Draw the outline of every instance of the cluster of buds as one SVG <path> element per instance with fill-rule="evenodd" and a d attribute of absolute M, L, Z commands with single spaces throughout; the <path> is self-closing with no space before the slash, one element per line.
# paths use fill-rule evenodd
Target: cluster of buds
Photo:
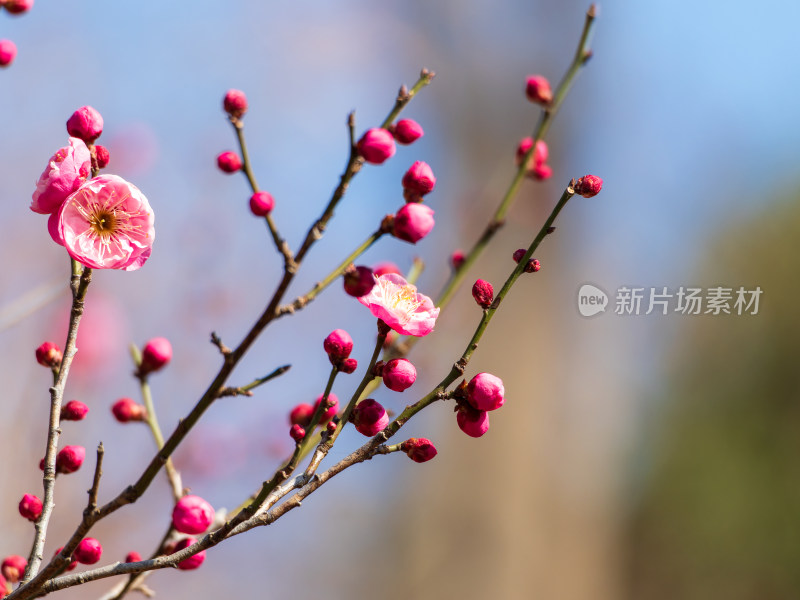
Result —
<path fill-rule="evenodd" d="M 338 368 L 338 370 L 348 374 L 353 373 L 357 367 L 357 360 L 349 357 L 353 348 L 353 342 L 351 336 L 344 330 L 340 329 L 336 329 L 325 338 L 323 345 L 325 351 L 332 365 Z"/>
<path fill-rule="evenodd" d="M 530 177 L 540 181 L 550 178 L 553 173 L 552 169 L 547 163 L 549 156 L 549 148 L 544 140 L 537 140 L 534 146 L 534 140 L 530 137 L 525 137 L 519 143 L 516 152 L 516 162 L 517 166 L 521 166 L 533 148 L 532 154 L 528 160 L 526 173 Z"/>
<path fill-rule="evenodd" d="M 524 268 L 524 272 L 527 273 L 538 272 L 541 267 L 540 261 L 536 259 L 529 259 L 526 263 Z M 515 263 L 519 264 L 519 263 L 527 252 L 527 250 L 523 248 L 524 249 L 518 249 L 514 252 L 512 256 Z"/>
<path fill-rule="evenodd" d="M 325 395 L 319 395 L 313 405 L 306 403 L 301 403 L 297 405 L 290 411 L 289 420 L 291 426 L 290 431 L 290 436 L 297 444 L 305 437 L 306 433 L 312 422 L 314 414 L 319 408 Z M 329 425 L 331 421 L 337 414 L 339 407 L 338 397 L 333 392 L 329 393 L 322 410 L 318 425 Z"/>
<path fill-rule="evenodd" d="M 488 373 L 479 373 L 472 378 L 469 383 L 463 382 L 455 392 L 457 420 L 458 426 L 463 432 L 472 437 L 481 437 L 489 430 L 489 418 L 488 413 L 501 407 L 505 403 L 503 382 L 500 378 Z"/>

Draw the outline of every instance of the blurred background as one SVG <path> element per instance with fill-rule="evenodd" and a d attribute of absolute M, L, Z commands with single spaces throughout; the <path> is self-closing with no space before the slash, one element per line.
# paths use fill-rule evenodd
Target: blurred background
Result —
<path fill-rule="evenodd" d="M 284 519 L 214 548 L 198 572 L 157 572 L 147 582 L 163 598 L 238 596 L 356 598 L 739 599 L 800 598 L 800 491 L 795 458 L 800 450 L 800 326 L 793 294 L 800 292 L 800 213 L 795 173 L 800 157 L 800 118 L 794 93 L 800 66 L 795 40 L 800 4 L 786 0 L 733 4 L 607 1 L 601 4 L 589 61 L 548 134 L 554 177 L 545 183 L 525 182 L 505 227 L 469 275 L 501 284 L 513 266 L 512 251 L 528 245 L 569 179 L 593 172 L 606 181 L 601 196 L 571 201 L 537 255 L 544 268 L 520 281 L 500 310 L 466 374 L 489 371 L 504 379 L 508 401 L 480 440 L 459 431 L 449 405 L 435 405 L 403 429 L 406 436 L 428 436 L 440 450 L 435 460 L 419 466 L 399 455 L 383 456 L 337 477 Z M 136 273 L 97 272 L 89 292 L 77 357 L 66 394 L 91 406 L 87 421 L 64 424 L 62 443 L 107 447 L 100 501 L 109 500 L 140 473 L 155 451 L 144 427 L 115 423 L 109 408 L 118 397 L 138 395 L 126 345 L 165 335 L 174 345 L 174 363 L 152 381 L 162 427 L 169 432 L 203 392 L 220 361 L 209 332 L 235 346 L 261 311 L 282 269 L 263 224 L 249 215 L 246 179 L 218 172 L 214 157 L 237 146 L 220 104 L 227 88 L 243 89 L 250 101 L 245 130 L 259 183 L 276 197 L 275 220 L 294 248 L 327 201 L 347 158 L 346 114 L 356 109 L 359 133 L 384 119 L 401 83 L 413 84 L 421 66 L 438 74 L 403 114 L 422 123 L 427 135 L 379 168 L 368 165 L 356 179 L 323 240 L 312 249 L 288 296 L 304 293 L 402 203 L 400 177 L 415 159 L 428 161 L 439 179 L 427 202 L 436 210 L 437 228 L 416 246 L 384 238 L 361 261 L 369 266 L 390 259 L 406 271 L 416 255 L 426 262 L 419 290 L 435 296 L 448 273 L 448 255 L 476 240 L 513 175 L 515 145 L 533 130 L 539 112 L 523 95 L 525 76 L 539 72 L 557 83 L 573 56 L 588 3 L 572 1 L 257 2 L 127 3 L 40 1 L 21 18 L 0 13 L 0 38 L 14 39 L 20 55 L 0 76 L 0 281 L 3 474 L 0 555 L 28 553 L 33 528 L 15 510 L 23 493 L 39 493 L 50 375 L 33 361 L 34 348 L 48 338 L 62 344 L 69 302 L 67 256 L 47 236 L 45 218 L 28 210 L 31 192 L 49 156 L 66 143 L 65 120 L 79 106 L 90 104 L 103 114 L 111 171 L 138 185 L 155 208 L 157 237 L 151 261 Z M 375 321 L 336 284 L 303 312 L 273 324 L 230 379 L 241 385 L 288 362 L 293 370 L 248 398 L 226 399 L 212 407 L 175 458 L 187 486 L 217 507 L 235 508 L 290 452 L 287 415 L 292 406 L 322 393 L 328 368 L 321 340 L 336 327 L 351 332 L 358 361 L 369 360 Z M 676 290 L 682 287 L 763 289 L 757 315 L 614 314 L 615 293 L 622 286 Z M 459 356 L 480 316 L 466 286 L 412 356 L 421 377 L 403 396 L 381 389 L 374 397 L 395 412 L 430 390 Z M 94 528 L 110 563 L 133 549 L 147 555 L 159 541 L 171 509 L 169 487 L 161 475 L 142 499 Z M 59 478 L 47 557 L 75 530 L 90 482 L 92 457 L 78 474 Z M 590 282 L 611 296 L 607 312 L 588 319 L 577 312 L 577 290 Z M 61 593 L 64 598 L 100 597 L 113 583 L 109 579 Z M 331 464 L 363 441 L 349 430 L 328 458 Z M 333 391 L 348 397 L 358 381 L 342 376 Z"/>

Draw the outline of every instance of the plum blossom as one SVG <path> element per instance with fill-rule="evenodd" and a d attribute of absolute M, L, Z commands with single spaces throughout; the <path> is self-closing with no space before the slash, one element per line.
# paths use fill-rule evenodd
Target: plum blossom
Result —
<path fill-rule="evenodd" d="M 387 325 L 400 334 L 422 337 L 430 333 L 433 329 L 440 309 L 434 306 L 433 302 L 429 297 L 419 293 L 414 285 L 408 283 L 402 276 L 393 273 L 389 273 L 375 278 L 375 285 L 369 293 L 358 298 L 359 302 L 368 307 L 374 316 L 384 321 Z"/>
<path fill-rule="evenodd" d="M 74 137 L 69 137 L 69 145 L 58 150 L 50 159 L 47 166 L 42 173 L 32 196 L 31 210 L 41 214 L 48 214 L 57 211 L 69 195 L 76 191 L 88 178 L 91 166 L 91 155 L 89 149 L 81 139 Z"/>
<path fill-rule="evenodd" d="M 98 269 L 137 270 L 149 258 L 154 237 L 154 215 L 146 197 L 134 186 L 117 175 L 102 175 L 87 182 L 67 198 L 59 212 L 57 226 L 57 236 L 62 241 L 71 257 L 88 267 Z"/>

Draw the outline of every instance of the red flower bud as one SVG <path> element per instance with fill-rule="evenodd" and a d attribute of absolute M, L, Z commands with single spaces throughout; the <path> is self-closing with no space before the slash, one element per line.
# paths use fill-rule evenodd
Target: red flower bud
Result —
<path fill-rule="evenodd" d="M 60 366 L 63 356 L 62 352 L 58 346 L 51 342 L 43 342 L 36 350 L 36 358 L 38 363 L 43 366 L 50 368 L 56 368 Z"/>
<path fill-rule="evenodd" d="M 274 199 L 272 195 L 265 191 L 260 191 L 253 194 L 250 199 L 249 204 L 251 212 L 256 216 L 263 217 L 270 213 L 274 207 Z"/>
<path fill-rule="evenodd" d="M 30 521 L 34 522 L 38 520 L 42 512 L 43 507 L 42 502 L 37 496 L 30 494 L 25 494 L 19 504 L 19 511 L 22 516 Z"/>
<path fill-rule="evenodd" d="M 527 78 L 525 92 L 528 99 L 532 102 L 544 105 L 548 105 L 552 102 L 553 96 L 549 81 L 544 77 L 540 75 L 532 75 Z"/>
<path fill-rule="evenodd" d="M 140 368 L 140 373 L 145 374 L 159 370 L 169 363 L 173 353 L 170 341 L 163 337 L 156 337 L 147 342 L 142 351 L 142 358 Z"/>
<path fill-rule="evenodd" d="M 602 189 L 603 181 L 600 177 L 592 175 L 586 175 L 578 180 L 574 187 L 576 193 L 586 198 L 592 197 L 598 194 Z"/>
<path fill-rule="evenodd" d="M 304 428 L 297 424 L 293 424 L 290 429 L 290 436 L 298 445 L 302 441 L 306 434 L 306 432 Z"/>
<path fill-rule="evenodd" d="M 60 419 L 70 421 L 79 421 L 85 418 L 89 409 L 84 403 L 76 400 L 71 400 L 63 405 L 61 410 Z"/>
<path fill-rule="evenodd" d="M 0 568 L 4 577 L 11 583 L 17 583 L 23 576 L 27 565 L 27 561 L 24 557 L 17 555 L 11 555 L 4 559 Z M 2 593 L 3 589 L 0 589 L 0 593 Z"/>
<path fill-rule="evenodd" d="M 73 554 L 73 558 L 79 563 L 90 565 L 98 562 L 102 555 L 102 547 L 98 540 L 91 538 L 84 538 L 77 546 Z"/>
<path fill-rule="evenodd" d="M 412 461 L 419 463 L 423 463 L 434 458 L 437 454 L 437 450 L 431 441 L 425 438 L 410 438 L 401 444 L 401 449 Z"/>
<path fill-rule="evenodd" d="M 360 297 L 369 293 L 375 285 L 375 281 L 372 270 L 364 266 L 351 266 L 345 271 L 343 276 L 344 284 L 344 289 L 346 293 L 354 297 Z"/>
<path fill-rule="evenodd" d="M 65 474 L 77 471 L 81 466 L 85 458 L 85 448 L 81 446 L 73 445 L 71 446 L 66 446 L 57 454 L 56 461 L 56 472 Z"/>
<path fill-rule="evenodd" d="M 366 162 L 373 164 L 381 164 L 394 155 L 396 151 L 395 143 L 391 133 L 385 129 L 374 128 L 367 131 L 362 137 L 357 146 L 360 154 Z"/>
<path fill-rule="evenodd" d="M 301 403 L 293 408 L 290 413 L 290 423 L 299 425 L 303 427 L 307 427 L 310 424 L 315 408 L 309 404 L 305 403 Z"/>
<path fill-rule="evenodd" d="M 217 162 L 219 169 L 226 173 L 231 174 L 240 170 L 243 164 L 239 156 L 235 152 L 229 151 L 225 151 L 218 155 Z"/>
<path fill-rule="evenodd" d="M 488 282 L 479 278 L 473 286 L 472 291 L 473 298 L 474 298 L 478 305 L 487 310 L 491 305 L 494 299 L 493 292 L 493 286 Z"/>
<path fill-rule="evenodd" d="M 236 89 L 229 89 L 226 94 L 223 101 L 223 106 L 225 111 L 232 116 L 239 119 L 246 111 L 248 107 L 248 103 L 245 93 Z"/>
<path fill-rule="evenodd" d="M 91 145 L 101 134 L 103 130 L 103 118 L 97 110 L 89 106 L 84 106 L 75 111 L 70 117 L 66 124 L 67 130 L 70 136 L 82 139 L 87 145 Z"/>
<path fill-rule="evenodd" d="M 394 138 L 398 143 L 406 145 L 412 143 L 424 135 L 423 129 L 416 121 L 409 119 L 402 119 L 396 123 L 392 129 L 392 131 Z"/>
<path fill-rule="evenodd" d="M 147 417 L 145 407 L 130 398 L 121 398 L 113 404 L 111 409 L 114 416 L 119 422 L 124 423 L 135 421 L 144 421 Z"/>

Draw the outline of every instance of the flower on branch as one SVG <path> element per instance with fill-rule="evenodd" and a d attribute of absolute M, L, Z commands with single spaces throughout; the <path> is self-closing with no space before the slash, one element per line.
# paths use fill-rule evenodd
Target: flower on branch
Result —
<path fill-rule="evenodd" d="M 359 302 L 366 306 L 374 316 L 382 320 L 390 327 L 401 335 L 410 335 L 420 337 L 427 335 L 433 330 L 440 309 L 434 306 L 433 302 L 429 297 L 419 293 L 414 285 L 408 283 L 402 276 L 390 273 L 375 278 L 375 285 L 369 293 L 358 298 Z"/>
<path fill-rule="evenodd" d="M 140 268 L 150 256 L 154 235 L 154 215 L 146 197 L 133 185 L 116 175 L 102 175 L 87 182 L 67 198 L 60 210 L 57 223 L 57 234 L 72 258 L 88 267 L 96 269 L 119 269 L 128 271 Z"/>

